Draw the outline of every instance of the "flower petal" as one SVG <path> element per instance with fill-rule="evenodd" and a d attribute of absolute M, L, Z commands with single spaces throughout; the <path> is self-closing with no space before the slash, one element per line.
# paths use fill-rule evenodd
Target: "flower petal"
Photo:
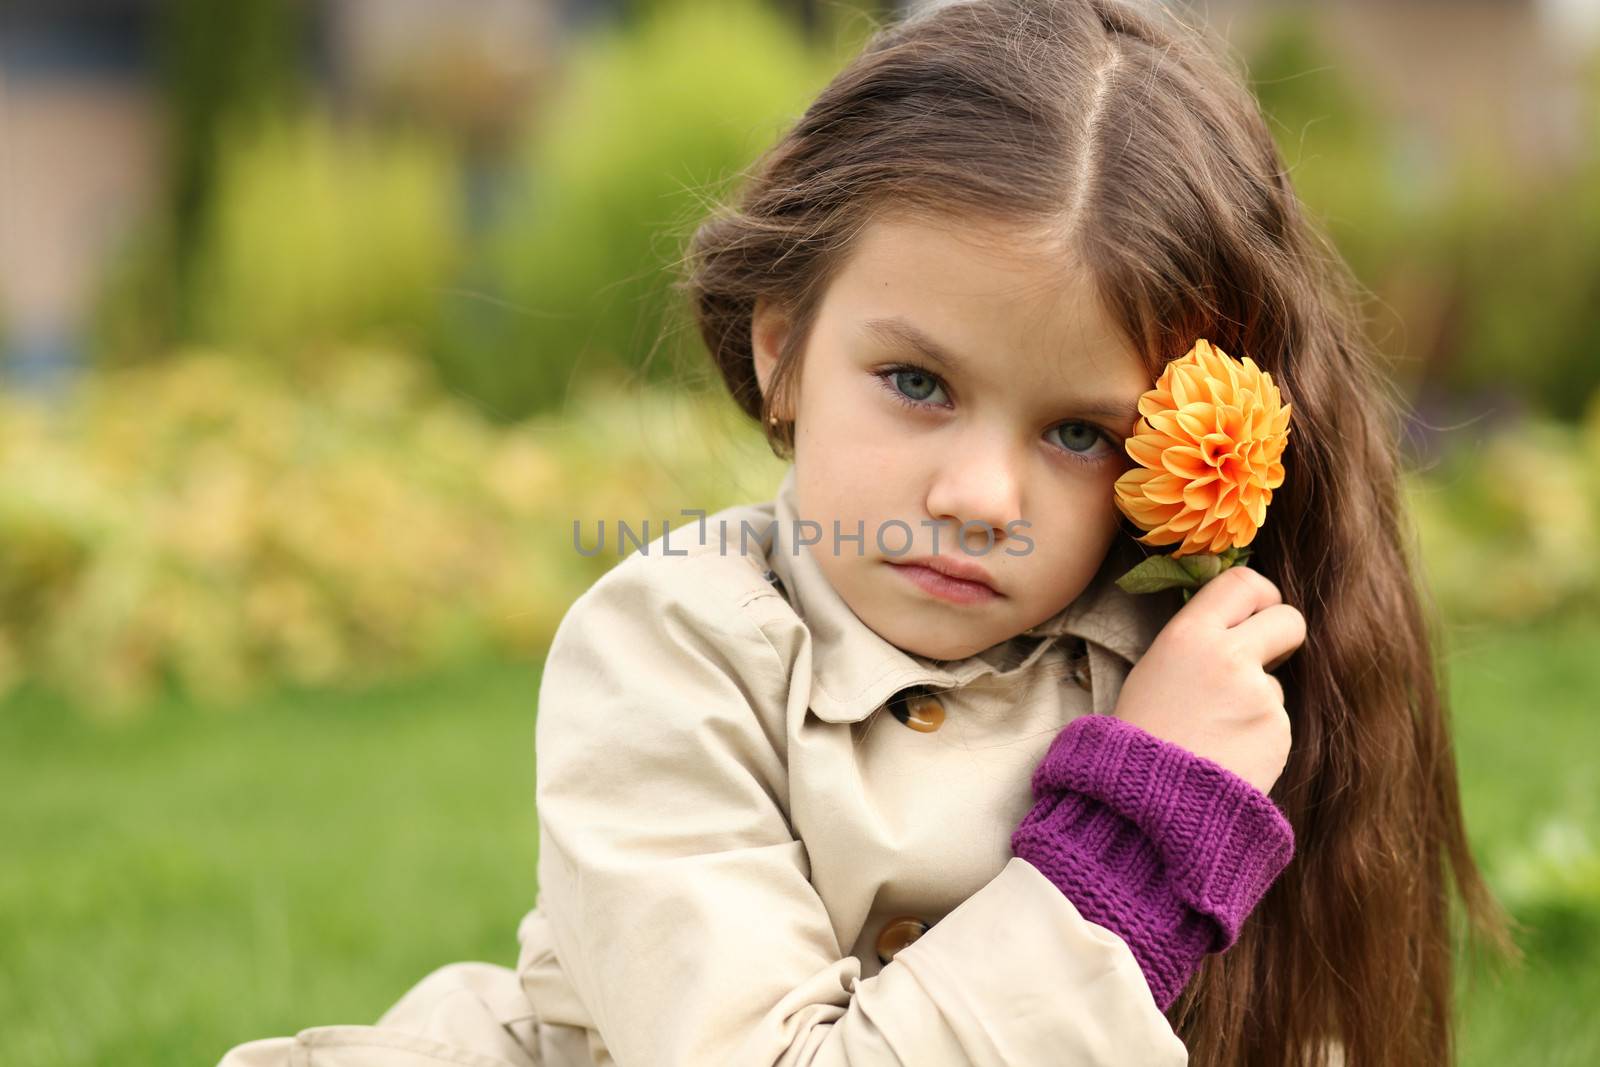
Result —
<path fill-rule="evenodd" d="M 1224 434 L 1213 432 L 1204 435 L 1200 441 L 1200 450 L 1203 458 L 1210 466 L 1216 466 L 1220 461 L 1221 456 L 1233 449 L 1235 441 Z"/>
<path fill-rule="evenodd" d="M 1115 487 L 1119 492 L 1126 491 L 1129 495 L 1143 497 L 1143 486 L 1154 478 L 1162 476 L 1165 472 L 1142 467 L 1133 467 L 1123 472 L 1116 480 Z"/>
<path fill-rule="evenodd" d="M 1199 399 L 1192 391 L 1192 384 L 1178 364 L 1172 364 L 1172 376 L 1169 386 L 1176 407 L 1180 410 L 1195 400 Z"/>
<path fill-rule="evenodd" d="M 1185 431 L 1189 439 L 1197 442 L 1207 434 L 1214 431 L 1214 418 L 1207 416 L 1215 411 L 1214 405 L 1196 403 L 1176 412 L 1174 416 Z"/>
<path fill-rule="evenodd" d="M 1235 484 L 1227 484 L 1221 493 L 1213 509 L 1214 513 L 1221 517 L 1226 518 L 1232 515 L 1238 506 L 1239 500 L 1239 487 Z"/>
<path fill-rule="evenodd" d="M 1217 532 L 1209 547 L 1209 551 L 1213 553 L 1220 553 L 1231 546 L 1233 538 L 1231 531 L 1224 524 Z"/>
<path fill-rule="evenodd" d="M 1214 475 L 1213 475 L 1190 483 L 1182 492 L 1182 501 L 1187 507 L 1200 511 L 1209 510 L 1216 504 L 1224 484 Z"/>
<path fill-rule="evenodd" d="M 1166 545 L 1181 542 L 1184 538 L 1183 534 L 1173 532 L 1163 527 L 1152 530 L 1147 534 L 1136 539 L 1142 543 L 1150 545 Z"/>
<path fill-rule="evenodd" d="M 1167 448 L 1162 455 L 1162 463 L 1166 470 L 1184 479 L 1194 480 L 1216 475 L 1216 469 L 1208 463 L 1199 449 L 1188 445 L 1180 445 Z"/>
<path fill-rule="evenodd" d="M 1177 441 L 1193 441 L 1192 437 L 1178 421 L 1173 412 L 1157 412 L 1145 416 L 1148 422 L 1154 430 Z"/>
<path fill-rule="evenodd" d="M 1185 508 L 1179 508 L 1178 513 L 1166 520 L 1166 525 L 1176 531 L 1186 531 L 1194 529 L 1206 518 L 1206 512 Z"/>
<path fill-rule="evenodd" d="M 1244 502 L 1252 522 L 1258 528 L 1264 520 L 1267 501 L 1264 496 L 1257 494 L 1252 497 L 1245 497 Z"/>
<path fill-rule="evenodd" d="M 1159 386 L 1143 393 L 1138 402 L 1138 410 L 1141 415 L 1148 416 L 1156 412 L 1169 412 L 1176 407 L 1170 392 Z"/>
<path fill-rule="evenodd" d="M 1158 470 L 1162 467 L 1161 458 L 1164 447 L 1160 439 L 1152 435 L 1138 434 L 1127 439 L 1125 443 L 1125 450 L 1129 456 L 1144 467 Z"/>
<path fill-rule="evenodd" d="M 1182 504 L 1182 491 L 1188 481 L 1169 473 L 1163 473 L 1145 483 L 1143 487 L 1144 495 L 1153 502 L 1163 504 Z M 1170 455 L 1173 450 L 1169 449 L 1166 454 Z"/>

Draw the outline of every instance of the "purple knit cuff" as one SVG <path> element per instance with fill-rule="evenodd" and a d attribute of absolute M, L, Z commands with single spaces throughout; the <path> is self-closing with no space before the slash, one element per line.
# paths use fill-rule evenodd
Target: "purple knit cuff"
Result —
<path fill-rule="evenodd" d="M 1223 767 L 1112 715 L 1083 715 L 1061 729 L 1031 779 L 1035 803 L 1011 837 L 1012 849 L 1058 886 L 1085 918 L 1118 934 L 1131 947 L 1163 1012 L 1175 1001 L 1207 953 L 1223 951 L 1236 941 L 1241 924 L 1294 855 L 1292 826 L 1267 795 Z"/>

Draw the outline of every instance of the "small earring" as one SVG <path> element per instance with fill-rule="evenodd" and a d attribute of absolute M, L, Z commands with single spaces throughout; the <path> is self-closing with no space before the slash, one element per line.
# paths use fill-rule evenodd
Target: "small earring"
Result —
<path fill-rule="evenodd" d="M 775 415 L 769 415 L 769 425 L 775 428 L 777 426 L 778 420 L 777 416 Z"/>

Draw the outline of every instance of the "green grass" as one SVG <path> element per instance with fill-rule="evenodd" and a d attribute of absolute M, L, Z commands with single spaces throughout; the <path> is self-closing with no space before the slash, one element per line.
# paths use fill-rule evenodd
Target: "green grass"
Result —
<path fill-rule="evenodd" d="M 290 693 L 228 715 L 169 704 L 148 721 L 116 730 L 82 723 L 61 709 L 29 700 L 0 709 L 0 842 L 0 1063 L 17 1065 L 212 1064 L 230 1044 L 325 1023 L 374 1021 L 410 984 L 440 964 L 463 958 L 514 964 L 517 922 L 534 901 L 536 855 L 533 742 L 537 668 L 493 666 L 423 683 L 364 694 Z"/>
<path fill-rule="evenodd" d="M 535 899 L 536 822 L 533 805 L 536 666 L 490 666 L 368 693 L 289 693 L 228 714 L 174 703 L 127 727 L 92 726 L 50 702 L 21 698 L 0 707 L 0 844 L 0 1063 L 36 1065 L 212 1063 L 231 1044 L 325 1023 L 374 1021 L 410 985 L 437 965 L 462 958 L 514 963 L 516 922 Z M 1600 1029 L 1590 1011 L 1600 1000 L 1600 880 L 1592 853 L 1572 858 L 1572 840 L 1595 844 L 1600 787 L 1592 754 L 1600 749 L 1600 622 L 1567 622 L 1516 631 L 1453 631 L 1449 659 L 1466 808 L 1479 857 L 1532 928 L 1520 937 L 1530 956 L 1521 973 L 1462 966 L 1462 1063 L 1471 1067 L 1600 1063 Z"/>
<path fill-rule="evenodd" d="M 1516 1063 L 1552 1067 L 1592 1067 L 1600 1057 L 1600 871 L 1600 764 L 1600 621 L 1574 621 L 1513 630 L 1453 630 L 1449 642 L 1457 756 L 1463 784 L 1463 803 L 1474 849 L 1498 893 L 1526 929 L 1517 935 L 1528 956 L 1520 971 L 1484 965 L 1461 968 L 1462 1063 L 1474 1067 Z"/>

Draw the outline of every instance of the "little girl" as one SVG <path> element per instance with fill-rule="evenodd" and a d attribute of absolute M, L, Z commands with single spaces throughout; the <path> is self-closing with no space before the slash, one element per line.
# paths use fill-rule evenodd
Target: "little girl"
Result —
<path fill-rule="evenodd" d="M 1505 936 L 1465 842 L 1443 702 L 1399 503 L 1393 409 L 1360 331 L 1348 275 L 1304 218 L 1255 101 L 1205 38 L 1147 7 L 1117 0 L 980 0 L 940 5 L 879 31 L 751 173 L 738 202 L 695 233 L 684 286 L 724 383 L 790 465 L 773 499 L 687 519 L 607 572 L 562 618 L 542 678 L 536 730 L 539 900 L 520 925 L 518 966 L 454 963 L 426 977 L 374 1025 L 323 1026 L 234 1048 L 222 1064 L 445 1064 L 656 1067 L 1260 1064 L 1418 1065 L 1451 1061 L 1450 879 L 1480 932 Z M 1185 603 L 1173 592 L 1132 596 L 1115 583 L 1144 553 L 1113 503 L 1141 393 L 1200 336 L 1272 373 L 1298 426 L 1250 566 L 1227 570 Z"/>

